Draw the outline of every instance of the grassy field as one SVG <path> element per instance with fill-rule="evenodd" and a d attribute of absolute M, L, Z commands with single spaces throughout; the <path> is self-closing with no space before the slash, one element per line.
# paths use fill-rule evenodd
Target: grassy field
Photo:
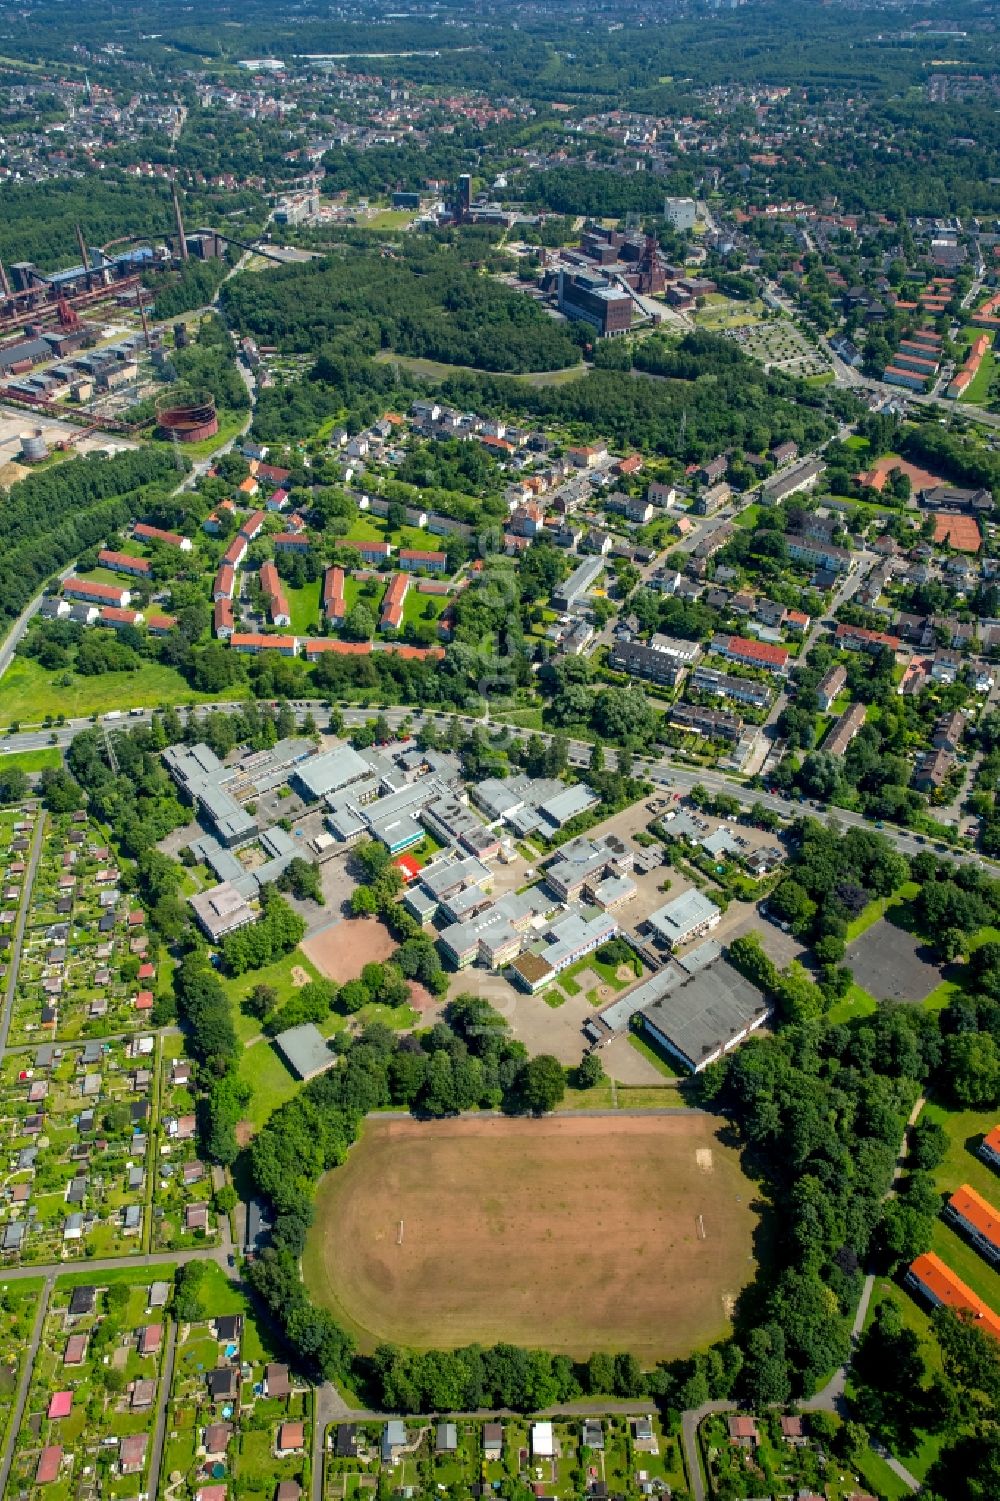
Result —
<path fill-rule="evenodd" d="M 697 327 L 709 330 L 717 330 L 740 327 L 760 322 L 763 311 L 763 304 L 759 299 L 743 300 L 732 299 L 721 293 L 712 293 L 705 297 L 703 306 L 694 314 Z"/>
<path fill-rule="evenodd" d="M 666 1079 L 677 1080 L 681 1077 L 676 1069 L 662 1052 L 650 1044 L 646 1038 L 635 1032 L 629 1031 L 628 1036 L 629 1045 L 649 1062 Z"/>
<path fill-rule="evenodd" d="M 415 625 L 436 622 L 450 602 L 448 596 L 437 596 L 418 593 L 415 588 L 411 588 L 403 603 L 403 625 L 411 623 Z"/>
<path fill-rule="evenodd" d="M 291 1098 L 300 1085 L 292 1074 L 271 1042 L 266 1039 L 262 1039 L 244 1050 L 238 1069 L 238 1078 L 252 1087 L 253 1095 L 244 1118 L 256 1129 L 260 1128 L 277 1108 Z"/>
<path fill-rule="evenodd" d="M 403 210 L 381 209 L 363 221 L 364 227 L 378 229 L 406 228 L 416 216 L 412 210 Z"/>
<path fill-rule="evenodd" d="M 936 1188 L 943 1194 L 949 1194 L 967 1183 L 994 1205 L 1000 1204 L 1000 1177 L 975 1155 L 982 1137 L 997 1123 L 998 1112 L 953 1111 L 931 1101 L 925 1108 L 926 1117 L 941 1124 L 947 1132 L 949 1144 L 947 1153 L 933 1174 Z M 935 1221 L 932 1248 L 950 1268 L 995 1310 L 1000 1311 L 1000 1273 L 992 1268 L 965 1239 L 942 1219 Z"/>
<path fill-rule="evenodd" d="M 533 1120 L 466 1117 L 437 1122 L 394 1120 L 370 1122 L 345 1164 L 322 1180 L 302 1267 L 307 1285 L 368 1351 L 385 1338 L 423 1348 L 505 1340 L 529 1345 L 537 1341 L 539 1308 L 545 1308 L 545 1345 L 580 1357 L 595 1349 L 630 1349 L 643 1359 L 680 1355 L 726 1334 L 733 1300 L 752 1275 L 753 1191 L 735 1152 L 720 1143 L 712 1119 L 693 1113 L 683 1116 L 573 1116 Z"/>
<path fill-rule="evenodd" d="M 286 586 L 285 591 L 291 617 L 290 632 L 296 635 L 308 635 L 316 632 L 320 617 L 320 598 L 321 580 L 318 579 L 298 589 Z"/>
<path fill-rule="evenodd" d="M 829 1022 L 838 1025 L 872 1014 L 877 1010 L 877 1001 L 870 993 L 857 984 L 853 984 L 845 997 L 831 1008 L 828 1014 Z"/>
<path fill-rule="evenodd" d="M 246 1016 L 241 1009 L 241 1002 L 258 985 L 269 986 L 277 992 L 279 1007 L 292 998 L 298 988 L 292 971 L 301 970 L 309 980 L 320 979 L 319 972 L 299 948 L 264 968 L 236 978 L 220 976 L 222 985 L 233 1003 L 233 1021 L 239 1040 L 244 1043 L 260 1034 L 260 1022 L 255 1018 Z"/>
<path fill-rule="evenodd" d="M 62 751 L 57 747 L 53 746 L 26 751 L 5 753 L 0 761 L 0 765 L 4 770 L 17 769 L 27 774 L 35 773 L 58 767 L 62 760 Z"/>
<path fill-rule="evenodd" d="M 998 371 L 997 357 L 991 351 L 987 351 L 982 360 L 976 375 L 966 391 L 960 399 L 962 402 L 981 405 L 985 403 L 990 393 L 991 387 Z"/>
<path fill-rule="evenodd" d="M 47 716 L 79 717 L 134 707 L 177 706 L 199 701 L 220 698 L 219 693 L 200 694 L 193 690 L 176 670 L 163 664 L 144 662 L 140 671 L 111 673 L 95 676 L 69 674 L 70 682 L 63 684 L 64 673 L 49 673 L 33 659 L 15 657 L 0 683 L 0 723 L 7 724 L 16 720 L 26 724 L 39 723 Z M 231 700 L 246 697 L 246 685 L 236 685 L 221 696 Z"/>

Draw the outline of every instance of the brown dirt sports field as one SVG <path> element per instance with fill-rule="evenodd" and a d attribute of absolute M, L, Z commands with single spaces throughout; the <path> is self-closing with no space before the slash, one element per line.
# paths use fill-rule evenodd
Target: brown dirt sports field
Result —
<path fill-rule="evenodd" d="M 397 946 L 388 930 L 382 922 L 371 918 L 347 918 L 333 923 L 303 941 L 301 947 L 308 957 L 321 973 L 340 985 L 359 976 L 365 964 L 372 962 L 382 962 L 392 954 Z"/>
<path fill-rule="evenodd" d="M 714 1119 L 694 1112 L 675 1115 L 549 1117 L 539 1120 L 486 1117 L 442 1121 L 370 1120 L 345 1164 L 322 1180 L 304 1262 L 305 1279 L 313 1295 L 351 1330 L 363 1351 L 386 1339 L 420 1349 L 503 1340 L 583 1357 L 595 1350 L 630 1350 L 645 1360 L 682 1355 L 725 1334 L 735 1296 L 752 1279 L 753 1185 L 743 1176 L 735 1151 L 720 1144 Z"/>

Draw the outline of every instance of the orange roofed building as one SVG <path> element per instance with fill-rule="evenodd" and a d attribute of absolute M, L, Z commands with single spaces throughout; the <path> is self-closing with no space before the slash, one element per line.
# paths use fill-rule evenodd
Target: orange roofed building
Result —
<path fill-rule="evenodd" d="M 950 1198 L 945 1209 L 945 1217 L 960 1228 L 983 1257 L 993 1265 L 1000 1261 L 1000 1213 L 970 1185 L 964 1183 Z"/>
<path fill-rule="evenodd" d="M 409 578 L 402 574 L 395 574 L 391 580 L 384 596 L 379 627 L 382 630 L 398 629 L 402 622 L 403 606 L 409 586 Z"/>
<path fill-rule="evenodd" d="M 978 1150 L 980 1158 L 996 1169 L 1000 1170 L 1000 1125 L 997 1125 L 986 1134 Z"/>
<path fill-rule="evenodd" d="M 907 1284 L 920 1292 L 933 1307 L 945 1306 L 970 1315 L 977 1326 L 1000 1340 L 1000 1318 L 932 1252 L 919 1256 L 912 1264 L 906 1278 Z"/>

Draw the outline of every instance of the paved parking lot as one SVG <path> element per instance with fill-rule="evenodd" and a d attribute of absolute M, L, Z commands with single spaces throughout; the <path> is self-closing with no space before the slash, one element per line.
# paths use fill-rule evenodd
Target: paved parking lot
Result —
<path fill-rule="evenodd" d="M 943 976 L 941 968 L 932 962 L 927 946 L 913 935 L 889 921 L 881 919 L 847 949 L 846 962 L 853 972 L 855 982 L 879 1000 L 921 1002 L 939 984 Z"/>

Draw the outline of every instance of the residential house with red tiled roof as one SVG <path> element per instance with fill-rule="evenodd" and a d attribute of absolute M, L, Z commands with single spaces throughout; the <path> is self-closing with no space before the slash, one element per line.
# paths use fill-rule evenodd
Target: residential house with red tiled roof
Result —
<path fill-rule="evenodd" d="M 126 607 L 130 603 L 131 593 L 127 588 L 92 580 L 87 580 L 74 575 L 65 580 L 62 585 L 62 593 L 67 597 L 81 599 L 100 605 L 110 604 L 120 608 Z"/>
<path fill-rule="evenodd" d="M 102 549 L 97 556 L 99 565 L 115 572 L 119 572 L 142 578 L 150 576 L 151 566 L 148 560 L 110 549 Z"/>
<path fill-rule="evenodd" d="M 234 633 L 230 638 L 231 647 L 240 653 L 254 655 L 264 652 L 272 651 L 283 656 L 297 656 L 298 646 L 297 639 L 293 636 L 259 634 L 255 633 Z"/>
<path fill-rule="evenodd" d="M 410 581 L 404 574 L 395 574 L 390 582 L 383 600 L 379 628 L 381 630 L 399 629 L 402 622 L 403 607 Z"/>

